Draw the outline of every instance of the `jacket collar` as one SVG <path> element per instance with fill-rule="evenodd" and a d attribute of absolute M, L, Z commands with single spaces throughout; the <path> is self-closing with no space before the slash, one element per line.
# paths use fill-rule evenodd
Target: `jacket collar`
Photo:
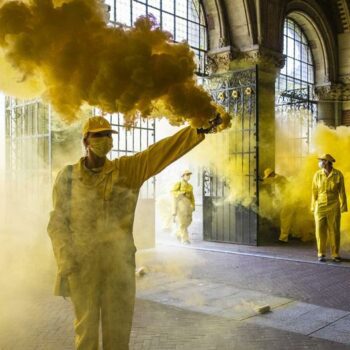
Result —
<path fill-rule="evenodd" d="M 104 175 L 108 174 L 114 170 L 115 166 L 114 167 L 114 162 L 106 158 L 105 162 L 101 171 L 102 172 L 95 173 L 99 175 Z M 83 173 L 89 172 L 91 174 L 92 172 L 87 169 L 84 163 L 85 161 L 85 157 L 81 157 L 78 163 L 78 167 L 80 176 L 79 177 L 81 178 Z"/>

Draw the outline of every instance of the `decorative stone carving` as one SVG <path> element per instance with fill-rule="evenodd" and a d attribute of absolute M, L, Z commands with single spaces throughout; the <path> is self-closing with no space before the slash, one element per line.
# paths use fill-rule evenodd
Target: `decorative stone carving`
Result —
<path fill-rule="evenodd" d="M 350 19 L 349 6 L 350 6 L 347 2 L 347 0 L 337 0 L 337 4 L 339 13 L 340 20 L 342 24 L 343 31 L 345 32 L 349 32 L 350 30 Z"/>
<path fill-rule="evenodd" d="M 216 50 L 212 50 L 208 52 L 207 59 L 206 72 L 209 74 L 220 72 L 223 72 L 229 70 L 230 64 L 230 63 L 233 59 L 235 56 L 234 52 L 236 51 L 230 46 L 226 46 Z"/>
<path fill-rule="evenodd" d="M 320 86 L 315 87 L 315 92 L 319 100 L 324 100 L 345 101 L 350 100 L 350 84 L 342 84 L 344 83 L 335 84 L 329 83 L 331 84 Z"/>
<path fill-rule="evenodd" d="M 345 101 L 350 101 L 350 83 L 345 85 L 344 85 L 342 93 L 342 100 Z"/>
<path fill-rule="evenodd" d="M 286 56 L 278 52 L 274 51 L 262 47 L 255 49 L 240 53 L 240 58 L 253 64 L 257 64 L 264 68 L 275 69 L 282 69 L 285 63 Z"/>

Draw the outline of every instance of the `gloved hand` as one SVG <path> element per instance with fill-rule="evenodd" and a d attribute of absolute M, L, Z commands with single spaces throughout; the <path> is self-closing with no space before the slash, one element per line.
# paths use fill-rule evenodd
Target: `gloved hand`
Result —
<path fill-rule="evenodd" d="M 216 127 L 221 124 L 222 124 L 223 121 L 220 114 L 221 113 L 217 113 L 216 117 L 213 119 L 209 121 L 210 125 L 210 127 L 206 128 L 198 128 L 197 131 L 198 134 L 203 134 L 214 133 L 217 131 Z"/>

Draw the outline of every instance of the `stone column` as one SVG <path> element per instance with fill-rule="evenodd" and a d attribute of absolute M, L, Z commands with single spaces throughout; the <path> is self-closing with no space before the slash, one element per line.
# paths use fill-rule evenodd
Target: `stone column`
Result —
<path fill-rule="evenodd" d="M 275 82 L 281 68 L 283 67 L 285 59 L 283 55 L 277 52 L 266 49 L 260 47 L 240 55 L 237 60 L 233 60 L 230 65 L 231 70 L 246 67 L 254 65 L 258 65 L 258 79 L 257 83 L 258 105 L 258 136 L 259 140 L 258 147 L 258 174 L 261 179 L 265 169 L 270 168 L 275 169 L 275 151 L 276 147 L 275 134 Z M 264 217 L 261 217 L 260 220 L 258 236 L 258 244 L 277 239 L 278 234 L 271 222 Z M 267 197 L 262 195 L 262 189 L 259 185 L 259 210 L 264 213 L 264 208 L 270 207 L 266 201 L 271 201 Z"/>
<path fill-rule="evenodd" d="M 258 113 L 259 145 L 259 174 L 261 175 L 266 167 L 275 168 L 275 82 L 280 69 L 284 64 L 284 56 L 281 54 L 267 49 L 259 48 L 242 54 L 241 54 L 239 58 L 231 62 L 230 68 L 234 70 L 239 68 L 248 67 L 254 65 L 258 65 Z"/>
<path fill-rule="evenodd" d="M 275 149 L 276 145 L 275 138 L 275 82 L 280 69 L 283 67 L 285 58 L 282 54 L 268 49 L 256 46 L 252 47 L 246 52 L 240 52 L 229 46 L 223 46 L 209 52 L 208 65 L 208 73 L 219 73 L 229 70 L 233 71 L 252 67 L 258 65 L 258 78 L 257 83 L 258 105 L 257 109 L 258 117 L 258 174 L 261 179 L 265 168 L 275 168 Z M 278 234 L 274 229 L 270 221 L 262 217 L 260 220 L 258 236 L 258 244 L 263 242 L 277 239 Z M 261 195 L 261 190 L 259 188 L 259 206 L 264 213 L 264 208 L 269 206 L 264 202 L 271 199 Z"/>
<path fill-rule="evenodd" d="M 318 86 L 314 89 L 319 102 L 318 103 L 318 122 L 323 123 L 328 126 L 335 127 L 341 124 L 341 111 L 342 89 L 342 84 L 328 84 L 330 85 Z"/>

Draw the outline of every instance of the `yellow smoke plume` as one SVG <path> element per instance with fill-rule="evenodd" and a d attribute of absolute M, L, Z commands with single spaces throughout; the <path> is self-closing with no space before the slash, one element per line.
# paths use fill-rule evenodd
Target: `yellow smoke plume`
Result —
<path fill-rule="evenodd" d="M 305 240 L 313 239 L 314 235 L 314 225 L 313 216 L 311 212 L 311 189 L 313 176 L 318 169 L 318 162 L 317 157 L 325 153 L 330 153 L 336 160 L 334 166 L 344 174 L 346 190 L 350 190 L 350 165 L 346 151 L 350 145 L 350 128 L 343 126 L 335 128 L 330 128 L 320 123 L 312 129 L 309 147 L 304 139 L 296 142 L 298 136 L 306 136 L 306 127 L 310 120 L 309 115 L 307 111 L 297 111 L 284 118 L 283 122 L 277 125 L 276 169 L 279 174 L 286 175 L 289 182 L 284 195 L 284 199 L 293 212 L 293 221 L 292 230 L 293 234 Z M 350 215 L 347 213 L 342 215 L 342 248 L 348 250 L 350 246 L 350 237 L 349 233 L 350 223 Z M 304 157 L 300 158 L 296 156 L 304 154 Z"/>
<path fill-rule="evenodd" d="M 244 138 L 242 138 L 242 129 L 248 129 L 251 122 L 247 116 L 243 117 L 237 114 L 232 120 L 230 129 L 226 130 L 219 135 L 208 135 L 205 140 L 192 151 L 188 157 L 192 162 L 200 167 L 208 168 L 214 174 L 218 175 L 221 184 L 218 188 L 218 197 L 222 197 L 222 186 L 224 186 L 226 196 L 215 202 L 214 204 L 218 205 L 222 204 L 222 201 L 227 201 L 231 203 L 238 203 L 248 207 L 254 202 L 255 190 L 255 179 L 249 175 L 252 170 L 256 168 L 256 159 L 254 155 L 255 137 L 255 133 L 244 132 Z"/>
<path fill-rule="evenodd" d="M 283 116 L 277 113 L 276 118 L 276 172 L 287 178 L 288 182 L 282 195 L 278 202 L 278 206 L 274 205 L 274 200 L 264 188 L 264 181 L 259 184 L 260 189 L 259 193 L 262 205 L 259 209 L 259 215 L 273 221 L 276 225 L 280 225 L 280 219 L 281 200 L 292 216 L 291 234 L 305 241 L 313 240 L 315 236 L 314 219 L 311 210 L 311 189 L 313 176 L 318 169 L 317 159 L 320 154 L 329 153 L 336 159 L 335 167 L 343 173 L 348 194 L 350 189 L 350 164 L 346 150 L 350 149 L 350 127 L 340 126 L 335 129 L 319 124 L 310 129 L 311 135 L 307 140 L 308 125 L 311 121 L 310 111 L 299 110 L 291 112 Z M 232 125 L 230 129 L 217 136 L 209 137 L 188 155 L 190 160 L 199 166 L 210 168 L 227 186 L 227 196 L 221 200 L 248 206 L 252 204 L 254 197 L 254 192 L 248 192 L 249 185 L 254 186 L 255 179 L 249 179 L 249 169 L 255 167 L 255 158 L 241 157 L 239 150 L 249 150 L 249 139 L 248 134 L 241 138 L 242 121 L 240 116 L 235 116 L 232 121 Z M 342 216 L 342 249 L 350 250 L 350 214 L 345 212 Z M 259 169 L 260 177 L 263 177 L 263 169 Z M 223 201 L 216 201 L 215 205 L 220 205 Z M 235 156 L 232 152 L 238 152 Z"/>
<path fill-rule="evenodd" d="M 127 30 L 120 27 L 108 27 L 104 19 L 104 11 L 99 0 L 86 0 L 56 1 L 50 0 L 12 1 L 3 1 L 0 10 L 0 35 L 1 61 L 11 72 L 9 82 L 0 81 L 0 87 L 5 93 L 20 97 L 40 95 L 51 103 L 56 111 L 67 121 L 73 121 L 84 103 L 98 107 L 108 113 L 120 112 L 124 114 L 127 125 L 132 125 L 140 114 L 142 117 L 158 116 L 165 111 L 171 124 L 178 125 L 187 122 L 194 127 L 207 127 L 218 111 L 207 92 L 197 86 L 194 77 L 195 65 L 194 54 L 186 43 L 175 44 L 171 42 L 171 34 L 160 30 L 152 16 L 140 17 L 135 23 L 133 28 Z M 229 115 L 222 111 L 224 121 L 220 129 L 227 127 L 230 121 Z"/>

